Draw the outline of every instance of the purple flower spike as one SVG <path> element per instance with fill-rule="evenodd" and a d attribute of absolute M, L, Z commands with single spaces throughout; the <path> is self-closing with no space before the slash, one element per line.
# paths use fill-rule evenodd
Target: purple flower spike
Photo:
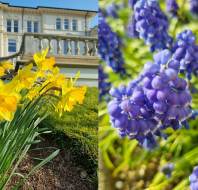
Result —
<path fill-rule="evenodd" d="M 154 63 L 147 63 L 138 79 L 132 81 L 126 86 L 122 85 L 117 88 L 113 88 L 110 91 L 112 98 L 108 106 L 110 119 L 112 126 L 116 128 L 121 136 L 127 136 L 131 139 L 136 139 L 143 148 L 152 149 L 157 145 L 157 137 L 159 136 L 163 138 L 167 137 L 162 133 L 165 128 L 172 127 L 175 131 L 183 126 L 187 128 L 188 126 L 187 119 L 192 116 L 192 111 L 190 106 L 191 102 L 191 95 L 188 88 L 187 83 L 183 78 L 179 78 L 178 71 L 166 67 L 171 60 L 170 52 L 163 51 L 157 56 L 155 56 Z M 167 62 L 165 66 L 163 62 Z"/>
<path fill-rule="evenodd" d="M 133 8 L 135 4 L 138 0 L 129 0 L 129 6 L 131 6 Z"/>
<path fill-rule="evenodd" d="M 173 16 L 177 16 L 177 12 L 179 8 L 177 3 L 176 0 L 166 0 L 166 8 L 168 12 L 170 12 Z"/>
<path fill-rule="evenodd" d="M 168 35 L 168 20 L 164 13 L 161 10 L 157 1 L 158 0 L 138 0 L 134 5 L 134 14 L 133 14 L 128 26 L 128 31 L 129 37 L 136 37 L 136 36 L 144 40 L 146 44 L 150 45 L 152 51 L 163 49 L 170 47 L 172 42 L 172 38 Z"/>
<path fill-rule="evenodd" d="M 114 72 L 123 75 L 126 73 L 124 67 L 124 61 L 121 50 L 120 50 L 122 46 L 122 42 L 120 38 L 116 33 L 112 31 L 110 27 L 107 23 L 101 12 L 99 15 L 99 27 L 98 31 L 99 43 L 98 47 L 100 56 L 102 60 L 104 60 L 109 67 L 111 67 Z"/>
<path fill-rule="evenodd" d="M 99 99 L 100 101 L 104 98 L 102 97 L 107 98 L 108 98 L 109 91 L 111 86 L 111 84 L 112 83 L 108 82 L 108 76 L 103 70 L 102 66 L 100 65 L 98 69 L 99 75 Z"/>
<path fill-rule="evenodd" d="M 170 178 L 172 174 L 172 172 L 174 169 L 174 164 L 172 163 L 168 163 L 162 167 L 161 170 L 166 176 L 168 178 Z"/>
<path fill-rule="evenodd" d="M 196 0 L 190 0 L 190 9 L 193 14 L 198 15 L 198 1 Z"/>
<path fill-rule="evenodd" d="M 176 42 L 174 45 L 172 59 L 176 64 L 179 63 L 179 68 L 180 72 L 185 73 L 187 77 L 190 81 L 192 73 L 193 74 L 198 75 L 198 45 L 194 44 L 196 43 L 196 41 L 195 37 L 191 30 L 186 30 L 182 32 L 177 36 Z"/>
<path fill-rule="evenodd" d="M 194 166 L 193 172 L 189 177 L 190 185 L 190 189 L 193 190 L 198 190 L 198 166 L 196 166 L 195 168 Z"/>

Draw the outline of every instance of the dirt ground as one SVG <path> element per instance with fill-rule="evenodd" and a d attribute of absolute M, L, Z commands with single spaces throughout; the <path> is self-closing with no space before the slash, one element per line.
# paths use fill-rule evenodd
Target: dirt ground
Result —
<path fill-rule="evenodd" d="M 83 167 L 76 163 L 70 151 L 66 150 L 61 150 L 58 156 L 49 163 L 39 170 L 27 180 L 27 182 L 19 189 L 24 190 L 97 190 L 96 184 L 94 184 L 92 180 L 90 175 Z M 20 165 L 17 171 L 22 174 L 25 174 L 29 172 L 33 166 L 35 166 L 39 161 L 33 158 L 44 158 L 48 156 L 53 149 L 43 149 L 41 150 L 32 150 L 27 154 L 26 158 Z M 42 143 L 35 145 L 32 149 L 44 147 L 58 147 L 57 144 L 48 139 L 43 139 Z M 13 177 L 10 184 L 6 190 L 11 190 L 11 187 L 18 181 L 19 177 Z"/>

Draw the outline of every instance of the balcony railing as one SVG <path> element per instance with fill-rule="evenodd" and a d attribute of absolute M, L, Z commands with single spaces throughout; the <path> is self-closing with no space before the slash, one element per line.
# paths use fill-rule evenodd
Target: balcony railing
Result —
<path fill-rule="evenodd" d="M 32 55 L 36 52 L 40 51 L 48 47 L 49 49 L 49 56 L 55 56 L 57 65 L 84 67 L 97 67 L 99 62 L 97 45 L 98 41 L 96 37 L 78 36 L 68 36 L 50 34 L 30 33 L 25 33 L 22 37 L 21 45 L 19 51 L 12 55 L 4 57 L 0 57 L 0 62 L 8 60 L 12 60 L 15 65 L 14 72 L 17 72 L 20 66 L 30 62 L 34 62 L 32 59 Z M 67 44 L 67 48 L 63 50 L 63 44 L 65 41 Z M 56 47 L 54 48 L 53 44 L 56 44 Z M 58 49 L 55 51 L 53 50 Z"/>
<path fill-rule="evenodd" d="M 23 48 L 25 53 L 33 53 L 37 51 L 39 51 L 48 47 L 50 53 L 55 55 L 56 56 L 97 56 L 98 52 L 97 45 L 97 38 L 93 37 L 82 36 L 64 35 L 45 34 L 31 33 L 25 33 L 25 41 L 23 45 L 25 47 Z M 31 48 L 30 45 L 33 45 L 34 43 L 34 48 Z M 64 42 L 66 45 L 66 47 L 64 47 Z"/>
<path fill-rule="evenodd" d="M 63 62 L 68 59 L 71 63 L 71 58 L 74 63 L 75 61 L 80 63 L 79 60 L 81 60 L 82 61 L 84 65 L 86 65 L 85 61 L 88 60 L 90 63 L 92 59 L 94 61 L 93 65 L 97 66 L 98 58 L 98 52 L 97 45 L 98 41 L 96 37 L 79 36 L 67 35 L 61 35 L 34 33 L 25 33 L 22 37 L 21 45 L 19 51 L 16 53 L 12 55 L 4 57 L 0 57 L 0 62 L 5 60 L 14 59 L 15 61 L 19 60 L 23 61 L 25 56 L 27 62 L 27 56 L 30 60 L 34 53 L 42 50 L 48 47 L 49 49 L 49 54 L 50 54 L 56 57 L 61 58 L 63 64 Z M 63 43 L 66 43 L 66 50 L 63 44 Z M 55 48 L 54 46 L 55 43 Z"/>

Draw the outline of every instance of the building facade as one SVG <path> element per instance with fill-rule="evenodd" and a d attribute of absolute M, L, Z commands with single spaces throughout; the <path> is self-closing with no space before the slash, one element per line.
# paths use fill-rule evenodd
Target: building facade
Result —
<path fill-rule="evenodd" d="M 88 37 L 92 35 L 90 24 L 91 21 L 97 13 L 96 11 L 68 9 L 61 8 L 43 7 L 25 7 L 15 6 L 5 3 L 0 3 L 0 57 L 7 56 L 11 55 L 19 50 L 21 46 L 22 37 L 24 33 L 43 34 L 51 35 L 56 36 L 74 36 L 83 38 L 84 37 Z M 98 77 L 97 72 L 97 68 L 89 67 L 81 67 L 80 65 L 77 67 L 70 67 L 66 65 L 61 68 L 63 72 L 72 77 L 76 71 L 79 70 L 81 71 L 81 83 L 84 84 L 84 83 L 91 86 L 96 86 Z M 61 40 L 58 44 L 53 38 L 50 42 L 51 48 L 51 52 L 54 56 L 58 56 L 59 48 L 61 48 L 61 56 L 66 58 L 68 53 L 68 41 Z M 33 38 L 29 38 L 25 43 L 27 54 L 32 54 L 38 51 L 39 41 Z M 78 44 L 75 40 L 71 44 L 71 54 L 75 55 L 78 48 L 77 46 L 83 46 L 83 44 Z M 45 48 L 49 46 L 49 42 L 44 38 L 42 41 L 42 48 Z M 79 48 L 82 56 L 84 52 L 84 48 Z"/>

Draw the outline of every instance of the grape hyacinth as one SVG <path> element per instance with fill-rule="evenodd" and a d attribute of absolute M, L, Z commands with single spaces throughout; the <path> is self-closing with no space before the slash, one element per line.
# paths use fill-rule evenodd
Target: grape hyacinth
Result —
<path fill-rule="evenodd" d="M 108 66 L 112 68 L 112 70 L 116 73 L 120 73 L 121 75 L 125 74 L 124 63 L 124 61 L 121 50 L 120 49 L 122 45 L 121 39 L 120 38 L 116 33 L 112 31 L 110 27 L 105 20 L 104 16 L 100 13 L 99 16 L 99 27 L 98 31 L 99 45 L 98 43 L 99 52 L 101 59 L 105 61 Z"/>
<path fill-rule="evenodd" d="M 170 178 L 172 174 L 172 172 L 174 168 L 174 164 L 172 163 L 168 163 L 161 168 L 161 172 L 163 172 L 165 174 L 167 178 Z"/>
<path fill-rule="evenodd" d="M 148 102 L 145 95 L 144 96 L 143 89 L 139 86 L 135 87 L 131 82 L 127 87 L 122 85 L 118 88 L 112 88 L 110 92 L 114 99 L 110 101 L 108 105 L 108 109 L 110 116 L 112 124 L 115 128 L 117 128 L 121 137 L 128 136 L 129 138 L 138 140 L 140 144 L 146 148 L 151 149 L 156 145 L 156 141 L 153 133 L 158 130 L 157 127 L 157 121 L 153 117 L 153 110 L 149 106 Z"/>
<path fill-rule="evenodd" d="M 198 190 L 198 166 L 196 166 L 195 168 L 194 166 L 193 173 L 189 176 L 190 186 L 190 190 Z"/>
<path fill-rule="evenodd" d="M 136 30 L 136 21 L 134 16 L 133 15 L 130 19 L 130 23 L 129 21 L 130 24 L 128 24 L 127 29 L 127 35 L 131 38 L 138 38 L 139 36 L 139 34 Z"/>
<path fill-rule="evenodd" d="M 101 66 L 100 64 L 98 69 L 99 73 L 99 101 L 102 100 L 102 99 L 107 97 L 108 99 L 107 95 L 108 96 L 111 85 L 110 81 L 109 83 L 108 80 L 108 76 L 103 70 L 102 64 Z"/>
<path fill-rule="evenodd" d="M 125 6 L 122 4 L 117 4 L 113 3 L 108 6 L 107 7 L 105 10 L 102 10 L 103 14 L 105 17 L 109 17 L 118 18 L 119 17 L 118 14 L 119 10 L 120 10 Z"/>
<path fill-rule="evenodd" d="M 171 66 L 171 65 L 175 65 L 179 63 L 180 67 L 179 65 L 180 72 L 186 73 L 188 79 L 192 79 L 191 78 L 192 73 L 196 75 L 197 77 L 198 73 L 198 46 L 195 44 L 196 42 L 195 36 L 193 34 L 191 30 L 186 30 L 182 32 L 177 36 L 176 42 L 173 48 L 173 56 L 172 61 L 170 64 L 170 68 Z"/>
<path fill-rule="evenodd" d="M 135 4 L 138 0 L 129 0 L 129 3 L 128 3 L 130 7 L 132 7 L 133 8 Z"/>
<path fill-rule="evenodd" d="M 147 63 L 145 66 L 143 71 L 140 75 L 137 80 L 131 82 L 126 86 L 121 85 L 120 87 L 111 89 L 110 94 L 113 98 L 108 105 L 108 108 L 112 125 L 117 128 L 121 136 L 127 136 L 132 139 L 136 139 L 140 144 L 146 148 L 151 149 L 156 146 L 156 137 L 158 136 L 165 137 L 161 130 L 171 127 L 175 130 L 180 128 L 182 125 L 188 127 L 187 119 L 191 116 L 192 112 L 190 105 L 191 103 L 191 96 L 187 86 L 187 82 L 183 79 L 178 77 L 178 73 L 174 69 L 165 67 L 165 65 L 168 61 L 170 55 L 166 51 L 162 51 L 160 56 L 154 57 L 155 63 Z"/>
<path fill-rule="evenodd" d="M 138 37 L 144 40 L 146 44 L 150 45 L 151 47 L 151 51 L 153 51 L 163 49 L 170 47 L 171 43 L 172 43 L 172 39 L 168 34 L 168 20 L 164 13 L 161 10 L 157 1 L 158 0 L 140 0 L 135 3 L 134 8 L 134 15 L 132 15 L 132 18 L 129 23 L 128 30 L 129 36 L 132 37 L 134 36 L 134 31 L 130 36 L 130 31 L 135 27 L 136 32 L 138 32 Z"/>
<path fill-rule="evenodd" d="M 166 0 L 166 8 L 168 12 L 170 12 L 173 16 L 177 16 L 177 12 L 179 8 L 177 3 L 176 0 Z"/>
<path fill-rule="evenodd" d="M 190 9 L 193 14 L 198 15 L 198 1 L 196 0 L 190 0 Z"/>
<path fill-rule="evenodd" d="M 175 130 L 181 127 L 181 125 L 185 125 L 187 127 L 186 119 L 190 117 L 192 113 L 190 106 L 191 102 L 191 96 L 187 86 L 187 82 L 183 79 L 178 77 L 178 73 L 173 69 L 164 67 L 165 66 L 154 63 L 149 63 L 145 65 L 145 69 L 143 72 L 144 76 L 142 84 L 144 88 L 144 92 L 148 99 L 150 104 L 153 108 L 155 112 L 155 119 L 160 122 L 161 129 L 166 128 L 170 126 Z M 164 61 L 167 61 L 167 56 L 165 55 Z"/>

